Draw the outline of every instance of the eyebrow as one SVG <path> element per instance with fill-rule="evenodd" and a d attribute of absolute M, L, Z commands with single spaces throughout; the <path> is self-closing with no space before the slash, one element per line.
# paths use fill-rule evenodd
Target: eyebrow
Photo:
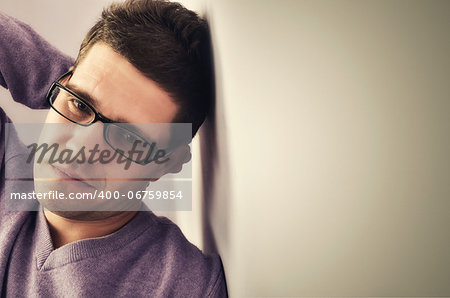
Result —
<path fill-rule="evenodd" d="M 95 99 L 88 93 L 82 90 L 75 85 L 68 81 L 65 85 L 66 89 L 67 88 L 73 92 L 78 96 L 91 105 L 96 108 L 98 108 L 98 101 Z"/>
<path fill-rule="evenodd" d="M 98 109 L 99 101 L 94 98 L 88 93 L 82 90 L 74 84 L 73 85 L 70 81 L 65 84 L 67 88 L 73 92 L 79 97 L 95 108 L 96 110 Z M 111 119 L 105 116 L 99 112 L 97 111 L 103 117 L 113 121 L 113 122 L 120 123 L 128 123 L 128 121 L 121 117 L 118 117 L 117 120 Z"/>
<path fill-rule="evenodd" d="M 98 103 L 99 101 L 95 99 L 88 93 L 82 90 L 75 85 L 68 81 L 65 85 L 68 89 L 75 93 L 78 97 L 80 97 L 95 108 L 98 109 Z M 129 122 L 123 118 L 121 117 L 116 118 L 117 120 L 109 118 L 100 113 L 101 116 L 108 119 L 108 120 L 112 120 L 115 123 L 121 123 L 130 124 L 131 127 L 127 128 L 129 129 L 141 136 L 145 136 L 146 140 L 148 138 L 144 132 L 138 127 Z"/>

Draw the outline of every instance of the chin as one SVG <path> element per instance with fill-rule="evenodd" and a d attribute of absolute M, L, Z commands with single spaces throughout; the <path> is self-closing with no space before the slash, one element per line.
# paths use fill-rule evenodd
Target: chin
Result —
<path fill-rule="evenodd" d="M 56 215 L 67 219 L 81 221 L 96 221 L 105 219 L 110 218 L 116 216 L 120 214 L 125 211 L 56 211 L 48 210 L 51 212 Z"/>

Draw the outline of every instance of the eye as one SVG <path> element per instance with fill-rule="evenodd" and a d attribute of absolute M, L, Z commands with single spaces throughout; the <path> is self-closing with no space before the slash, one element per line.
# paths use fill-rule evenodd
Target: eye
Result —
<path fill-rule="evenodd" d="M 83 112 L 87 112 L 89 109 L 89 107 L 85 104 L 79 100 L 75 99 L 72 99 L 73 104 L 74 104 L 77 109 Z"/>
<path fill-rule="evenodd" d="M 69 106 L 70 110 L 72 110 L 73 113 L 78 113 L 80 112 L 86 114 L 90 114 L 91 112 L 91 110 L 88 105 L 75 98 L 71 97 L 67 99 L 67 102 Z"/>
<path fill-rule="evenodd" d="M 124 138 L 128 143 L 133 144 L 137 141 L 137 139 L 134 135 L 130 133 L 126 133 L 124 136 Z"/>
<path fill-rule="evenodd" d="M 142 142 L 139 138 L 138 136 L 137 136 L 133 133 L 123 129 L 120 129 L 115 132 L 115 139 L 119 141 L 120 139 L 120 143 L 130 145 L 132 145 L 136 143 L 138 144 Z"/>

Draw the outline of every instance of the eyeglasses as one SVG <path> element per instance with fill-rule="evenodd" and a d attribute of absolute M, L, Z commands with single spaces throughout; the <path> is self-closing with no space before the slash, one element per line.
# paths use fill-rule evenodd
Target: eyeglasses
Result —
<path fill-rule="evenodd" d="M 130 160 L 141 165 L 145 165 L 149 163 L 153 160 L 154 156 L 146 156 L 145 160 L 133 158 L 133 154 L 139 151 L 144 152 L 148 152 L 152 147 L 152 143 L 137 133 L 125 127 L 125 124 L 117 123 L 103 116 L 98 112 L 85 100 L 61 83 L 66 79 L 71 77 L 73 72 L 69 71 L 56 80 L 51 86 L 47 94 L 47 99 L 51 107 L 59 114 L 68 120 L 82 126 L 89 126 L 98 121 L 103 122 L 103 135 L 106 142 L 111 148 L 121 155 Z M 159 150 L 150 150 L 154 153 Z"/>

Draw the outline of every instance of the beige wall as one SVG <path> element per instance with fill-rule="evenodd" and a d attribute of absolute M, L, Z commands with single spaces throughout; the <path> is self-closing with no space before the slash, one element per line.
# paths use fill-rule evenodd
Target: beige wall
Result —
<path fill-rule="evenodd" d="M 219 71 L 217 115 L 218 158 L 214 193 L 216 198 L 213 219 L 219 250 L 223 257 L 232 296 L 417 296 L 450 295 L 450 157 L 450 80 L 450 1 L 312 1 L 238 0 L 232 1 L 213 1 L 210 8 Z"/>

